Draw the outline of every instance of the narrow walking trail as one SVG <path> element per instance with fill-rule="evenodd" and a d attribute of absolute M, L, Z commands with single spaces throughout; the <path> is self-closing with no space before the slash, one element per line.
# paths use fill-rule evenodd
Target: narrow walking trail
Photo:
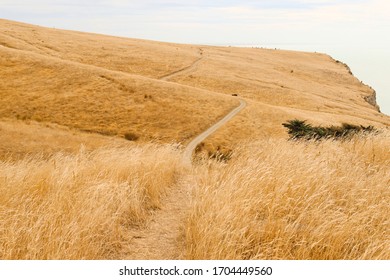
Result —
<path fill-rule="evenodd" d="M 184 166 L 182 171 L 180 172 L 178 181 L 161 200 L 161 208 L 153 212 L 147 221 L 145 226 L 132 232 L 133 238 L 129 245 L 127 259 L 135 259 L 153 260 L 151 259 L 166 260 L 185 259 L 185 241 L 184 230 L 185 219 L 190 209 L 193 188 L 196 186 L 196 179 L 192 167 L 192 155 L 197 145 L 226 123 L 246 107 L 247 103 L 243 100 L 239 99 L 241 104 L 208 129 L 193 139 L 187 146 L 184 151 L 183 156 Z M 202 58 L 200 58 L 190 66 L 165 76 L 160 79 L 165 80 L 194 69 Z"/>
<path fill-rule="evenodd" d="M 192 157 L 192 155 L 194 151 L 198 144 L 199 144 L 209 136 L 230 120 L 236 115 L 243 109 L 247 106 L 247 104 L 245 100 L 241 99 L 239 99 L 240 103 L 240 105 L 234 109 L 229 113 L 226 115 L 219 121 L 202 133 L 193 139 L 187 146 L 184 151 L 184 160 L 186 165 L 191 165 Z"/>
<path fill-rule="evenodd" d="M 203 58 L 204 57 L 200 57 L 192 64 L 191 65 L 181 69 L 174 72 L 161 77 L 160 76 L 160 80 L 166 81 L 178 75 L 181 75 L 186 72 L 193 70 L 199 63 Z"/>
<path fill-rule="evenodd" d="M 183 228 L 185 218 L 189 210 L 189 202 L 191 198 L 192 189 L 196 184 L 194 177 L 190 174 L 183 174 L 177 183 L 171 188 L 167 194 L 161 201 L 162 207 L 154 212 L 150 217 L 145 227 L 133 233 L 135 237 L 129 245 L 129 249 L 130 253 L 126 259 L 141 260 L 170 260 L 185 259 L 185 254 Z"/>

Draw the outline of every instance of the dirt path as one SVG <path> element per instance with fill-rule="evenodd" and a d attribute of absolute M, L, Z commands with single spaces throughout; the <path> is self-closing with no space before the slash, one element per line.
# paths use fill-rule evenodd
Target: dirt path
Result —
<path fill-rule="evenodd" d="M 176 260 L 185 258 L 185 254 L 183 230 L 184 221 L 189 209 L 189 204 L 191 197 L 192 189 L 196 184 L 194 177 L 189 174 L 181 175 L 178 183 L 174 185 L 161 202 L 162 207 L 153 213 L 147 222 L 146 227 L 132 233 L 135 237 L 129 245 L 129 249 L 130 253 L 126 259 L 141 260 Z"/>
<path fill-rule="evenodd" d="M 184 160 L 186 165 L 191 165 L 192 157 L 193 152 L 197 146 L 199 144 L 218 129 L 225 124 L 243 109 L 247 106 L 247 104 L 245 100 L 241 99 L 239 99 L 240 103 L 240 105 L 234 109 L 219 121 L 202 133 L 193 139 L 187 146 L 184 151 Z"/>
<path fill-rule="evenodd" d="M 159 78 L 161 80 L 166 81 L 178 75 L 181 75 L 194 69 L 199 63 L 203 58 L 203 56 L 199 58 L 192 64 L 191 65 L 176 71 L 172 73 L 166 75 Z"/>
<path fill-rule="evenodd" d="M 196 179 L 192 170 L 192 154 L 197 145 L 240 112 L 247 105 L 245 101 L 240 99 L 240 105 L 215 124 L 192 140 L 187 146 L 184 151 L 185 170 L 181 172 L 179 180 L 168 192 L 162 199 L 161 203 L 162 207 L 154 212 L 149 218 L 145 226 L 131 233 L 134 237 L 129 245 L 127 259 L 162 260 L 170 260 L 185 259 L 185 250 L 184 229 L 185 219 L 189 210 L 193 189 L 196 185 Z M 166 80 L 180 74 L 193 69 L 202 58 L 200 58 L 190 66 L 170 74 L 162 78 Z"/>

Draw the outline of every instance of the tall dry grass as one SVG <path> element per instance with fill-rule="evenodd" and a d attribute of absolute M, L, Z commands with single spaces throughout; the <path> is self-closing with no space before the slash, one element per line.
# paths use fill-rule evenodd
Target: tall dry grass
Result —
<path fill-rule="evenodd" d="M 349 141 L 297 142 L 278 140 L 266 140 L 246 145 L 239 150 L 228 165 L 212 164 L 200 167 L 199 187 L 195 194 L 194 202 L 186 226 L 187 258 L 194 259 L 390 259 L 390 133 L 383 133 L 375 136 L 357 137 Z"/>
<path fill-rule="evenodd" d="M 56 154 L 49 159 L 31 158 L 16 162 L 0 162 L 0 259 L 103 259 L 118 258 L 117 254 L 130 237 L 127 229 L 142 225 L 151 209 L 159 207 L 161 195 L 174 183 L 178 167 L 178 151 L 172 146 L 162 146 L 148 145 L 131 149 L 117 148 L 107 148 L 89 152 L 81 151 L 76 155 Z"/>

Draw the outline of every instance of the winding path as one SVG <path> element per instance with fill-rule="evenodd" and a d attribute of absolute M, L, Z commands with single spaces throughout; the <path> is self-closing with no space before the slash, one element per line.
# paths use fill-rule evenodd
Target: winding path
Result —
<path fill-rule="evenodd" d="M 200 57 L 189 66 L 186 67 L 178 70 L 169 74 L 163 76 L 159 78 L 160 80 L 165 81 L 166 81 L 176 76 L 176 75 L 180 75 L 188 71 L 190 71 L 197 66 L 197 65 L 203 58 L 204 57 Z"/>
<path fill-rule="evenodd" d="M 226 123 L 231 119 L 243 109 L 245 108 L 247 104 L 245 100 L 239 98 L 240 105 L 234 109 L 223 118 L 205 131 L 193 139 L 186 147 L 184 151 L 184 161 L 187 166 L 191 165 L 192 155 L 194 151 L 198 144 L 199 144 L 218 129 Z M 199 63 L 203 58 L 203 54 L 201 50 L 200 52 L 201 56 L 190 65 L 186 67 L 160 77 L 160 80 L 166 81 L 176 76 L 184 74 L 186 72 L 193 70 Z"/>
<path fill-rule="evenodd" d="M 192 198 L 192 193 L 197 184 L 192 169 L 190 168 L 182 174 L 176 185 L 171 188 L 168 192 L 161 200 L 161 208 L 153 212 L 146 223 L 144 227 L 133 230 L 130 234 L 133 236 L 128 248 L 127 259 L 155 260 L 180 259 L 185 259 L 185 239 L 183 233 L 183 226 L 190 209 L 190 202 Z M 187 167 L 192 167 L 192 155 L 196 147 L 200 143 L 240 112 L 247 104 L 245 100 L 239 99 L 240 105 L 234 109 L 212 126 L 196 137 L 186 146 L 183 155 L 183 160 Z M 200 58 L 191 65 L 159 79 L 165 80 L 193 69 L 199 63 L 202 58 Z"/>
<path fill-rule="evenodd" d="M 190 209 L 193 190 L 197 185 L 195 177 L 191 168 L 189 168 L 182 175 L 175 186 L 170 189 L 166 195 L 161 200 L 161 208 L 155 211 L 146 222 L 146 226 L 132 232 L 133 237 L 132 241 L 129 245 L 129 252 L 126 259 L 156 260 L 181 259 L 185 259 L 185 238 L 183 234 L 183 226 Z M 246 101 L 240 99 L 240 105 L 234 109 L 212 126 L 196 137 L 185 147 L 183 159 L 187 168 L 192 166 L 192 155 L 196 146 L 235 116 L 247 105 Z"/>
<path fill-rule="evenodd" d="M 240 99 L 240 105 L 234 109 L 219 121 L 199 135 L 192 140 L 185 148 L 183 157 L 186 165 L 191 165 L 192 157 L 192 155 L 194 151 L 198 144 L 199 144 L 218 129 L 225 124 L 247 106 L 246 100 Z"/>

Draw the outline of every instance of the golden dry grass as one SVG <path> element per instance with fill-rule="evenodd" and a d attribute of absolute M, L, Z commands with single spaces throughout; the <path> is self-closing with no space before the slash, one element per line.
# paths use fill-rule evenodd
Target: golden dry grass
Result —
<path fill-rule="evenodd" d="M 54 123 L 83 131 L 93 132 L 105 135 L 115 135 L 122 136 L 126 133 L 131 132 L 139 136 L 142 141 L 155 140 L 165 142 L 184 142 L 203 130 L 235 106 L 236 101 L 221 95 L 209 100 L 209 93 L 205 91 L 118 72 L 114 72 L 86 65 L 81 65 L 27 52 L 4 49 L 0 61 L 1 67 L 0 74 L 3 78 L 0 84 L 0 117 Z M 10 77 L 18 77 L 16 80 Z"/>
<path fill-rule="evenodd" d="M 390 138 L 389 132 L 375 136 L 358 137 L 348 141 L 298 142 L 270 139 L 247 144 L 235 152 L 235 156 L 227 165 L 214 163 L 199 168 L 199 185 L 194 197 L 191 213 L 186 223 L 186 256 L 190 259 L 377 259 L 390 259 L 390 203 Z"/>
<path fill-rule="evenodd" d="M 5 119 L 0 121 L 0 160 L 19 160 L 27 157 L 31 157 L 39 156 L 43 158 L 48 158 L 52 155 L 59 152 L 77 154 L 82 146 L 85 150 L 90 151 L 109 145 L 114 145 L 126 148 L 132 148 L 136 143 L 117 137 L 109 137 L 96 134 L 81 132 L 70 128 L 49 123 L 42 123 L 31 121 L 26 121 Z"/>
<path fill-rule="evenodd" d="M 231 110 L 238 102 L 230 97 L 195 88 L 159 80 L 158 78 L 190 65 L 200 57 L 199 48 L 192 46 L 170 44 L 51 29 L 8 21 L 0 20 L 0 118 L 5 122 L 11 120 L 33 121 L 44 123 L 53 123 L 73 129 L 106 135 L 123 137 L 127 133 L 133 133 L 139 137 L 139 142 L 155 141 L 164 143 L 177 142 L 185 143 Z"/>
<path fill-rule="evenodd" d="M 164 143 L 176 142 L 186 143 L 193 137 L 214 123 L 239 103 L 230 94 L 237 93 L 248 101 L 248 109 L 206 141 L 205 148 L 209 150 L 222 149 L 232 150 L 241 141 L 254 138 L 259 139 L 270 136 L 285 137 L 285 133 L 279 124 L 291 118 L 307 119 L 311 123 L 325 125 L 345 122 L 383 127 L 390 125 L 390 118 L 379 113 L 374 106 L 366 102 L 364 98 L 373 95 L 373 90 L 351 75 L 344 65 L 323 54 L 261 49 L 196 46 L 148 41 L 53 29 L 4 20 L 0 20 L 0 119 L 15 119 L 57 124 L 77 130 L 122 137 L 127 133 L 135 133 L 139 138 L 139 142 L 157 141 Z M 203 58 L 196 66 L 162 82 L 161 77 L 192 65 L 198 58 Z"/>
<path fill-rule="evenodd" d="M 248 139 L 263 139 L 269 137 L 285 138 L 285 131 L 280 126 L 285 120 L 297 118 L 307 120 L 318 125 L 325 125 L 340 124 L 344 122 L 365 125 L 373 125 L 377 127 L 385 127 L 390 125 L 389 117 L 379 113 L 374 106 L 366 102 L 365 97 L 373 95 L 373 90 L 360 82 L 357 78 L 351 75 L 346 67 L 325 54 L 263 49 L 210 47 L 204 49 L 205 59 L 193 73 L 175 77 L 173 81 L 227 94 L 237 93 L 248 101 L 248 108 L 214 135 L 205 141 L 205 149 L 214 151 L 218 145 L 221 149 L 233 150 L 239 143 Z"/>
<path fill-rule="evenodd" d="M 173 209 L 172 213 L 182 212 L 189 204 L 188 200 L 176 201 L 178 197 L 189 198 L 189 192 L 182 189 L 169 193 L 167 199 L 159 200 L 171 186 L 181 179 L 179 187 L 200 178 L 191 203 L 191 210 L 186 224 L 173 227 L 166 225 L 160 231 L 152 232 L 150 240 L 168 240 L 169 246 L 148 246 L 156 249 L 153 255 L 178 249 L 172 240 L 184 236 L 186 251 L 175 254 L 192 259 L 367 259 L 390 258 L 389 231 L 389 133 L 342 142 L 298 143 L 286 141 L 287 133 L 281 124 L 290 119 L 303 119 L 315 125 L 337 125 L 343 122 L 382 128 L 390 125 L 390 118 L 378 112 L 374 104 L 369 104 L 364 98 L 373 97 L 373 90 L 351 75 L 344 65 L 323 54 L 257 49 L 180 45 L 52 29 L 4 20 L 0 20 L 0 192 L 0 259 L 107 259 L 134 256 L 130 241 L 136 233 L 150 230 L 150 217 L 165 217 L 169 214 L 163 209 Z M 195 136 L 213 124 L 239 103 L 233 92 L 249 104 L 241 113 L 205 141 L 204 148 L 209 151 L 234 150 L 234 157 L 227 165 L 212 163 L 198 166 L 195 176 L 182 166 L 182 154 L 173 146 L 144 144 L 149 142 L 186 144 Z M 139 144 L 123 140 L 126 133 L 137 135 Z M 172 227 L 184 231 L 165 235 Z M 161 201 L 172 202 L 172 207 L 161 206 Z M 160 78 L 177 72 L 166 81 Z M 143 248 L 141 239 L 137 236 L 139 248 Z M 103 148 L 109 144 L 115 144 L 115 148 Z M 159 238 L 160 233 L 169 238 Z"/>
<path fill-rule="evenodd" d="M 97 34 L 61 30 L 53 28 L 45 28 L 38 26 L 0 19 L 0 45 L 12 49 L 32 53 L 65 61 L 70 61 L 82 64 L 95 66 L 100 68 L 132 74 L 136 74 L 153 78 L 157 78 L 187 66 L 199 57 L 199 50 L 196 46 L 172 44 L 125 38 L 121 38 Z"/>
<path fill-rule="evenodd" d="M 186 238 L 177 245 L 180 249 L 183 241 L 185 251 L 179 254 L 188 259 L 390 259 L 389 220 L 390 149 L 389 132 L 377 135 L 361 136 L 345 141 L 295 142 L 278 139 L 271 139 L 248 143 L 241 147 L 227 164 L 205 161 L 196 167 L 195 177 L 197 181 L 191 201 L 170 199 L 178 210 L 181 205 L 188 215 L 183 224 L 175 227 L 183 231 L 178 235 Z M 0 259 L 123 259 L 132 254 L 131 239 L 138 236 L 137 229 L 144 233 L 149 228 L 146 223 L 149 215 L 164 209 L 170 208 L 161 204 L 161 197 L 179 181 L 194 175 L 183 167 L 182 157 L 177 146 L 146 145 L 129 148 L 103 148 L 90 152 L 81 150 L 77 155 L 57 154 L 49 158 L 26 158 L 18 162 L 0 161 Z M 153 247 L 166 251 L 174 248 L 161 244 Z M 163 234 L 173 226 L 164 225 Z"/>
<path fill-rule="evenodd" d="M 118 258 L 119 253 L 132 237 L 129 229 L 142 225 L 151 210 L 160 206 L 160 198 L 175 182 L 180 165 L 177 147 L 148 145 L 143 147 L 123 148 L 104 148 L 91 152 L 81 151 L 76 155 L 56 154 L 49 159 L 29 158 L 15 162 L 0 161 L 0 259 L 105 259 Z"/>

